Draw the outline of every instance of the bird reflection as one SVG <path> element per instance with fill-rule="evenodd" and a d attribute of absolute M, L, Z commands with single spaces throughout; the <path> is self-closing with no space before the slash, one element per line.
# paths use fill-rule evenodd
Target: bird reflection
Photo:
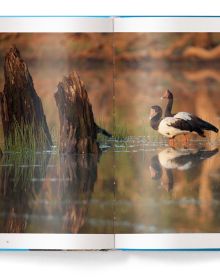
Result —
<path fill-rule="evenodd" d="M 170 147 L 163 150 L 156 155 L 151 158 L 150 168 L 149 166 L 151 177 L 154 180 L 161 180 L 161 186 L 167 191 L 171 191 L 174 185 L 174 181 L 173 170 L 186 171 L 198 165 L 203 161 L 210 158 L 219 152 L 217 148 L 210 150 L 201 150 L 203 149 L 198 150 L 180 149 L 175 149 Z M 161 179 L 163 174 L 163 170 L 165 171 L 167 178 L 168 183 L 164 184 Z"/>

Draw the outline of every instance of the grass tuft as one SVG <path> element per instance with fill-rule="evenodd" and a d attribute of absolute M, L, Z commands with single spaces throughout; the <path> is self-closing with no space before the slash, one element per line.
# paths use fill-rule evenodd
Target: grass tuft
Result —
<path fill-rule="evenodd" d="M 6 140 L 5 143 L 5 150 L 7 151 L 22 152 L 28 151 L 28 152 L 32 151 L 36 151 L 38 149 L 44 149 L 49 146 L 49 142 L 42 126 L 40 124 L 36 133 L 36 126 L 34 122 L 30 124 L 26 124 L 23 120 L 20 125 L 17 121 L 18 120 L 14 120 L 14 124 L 13 131 Z"/>
<path fill-rule="evenodd" d="M 123 124 L 119 123 L 116 123 L 114 133 L 114 139 L 118 141 L 125 141 L 128 137 L 129 136 L 127 127 Z"/>

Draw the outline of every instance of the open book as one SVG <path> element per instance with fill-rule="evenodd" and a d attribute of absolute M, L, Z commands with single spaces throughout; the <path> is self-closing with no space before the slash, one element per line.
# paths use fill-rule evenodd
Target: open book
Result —
<path fill-rule="evenodd" d="M 0 243 L 0 248 L 24 250 L 98 250 L 102 249 L 185 250 L 220 249 L 220 157 L 218 149 L 220 139 L 218 134 L 220 111 L 219 91 L 220 87 L 220 17 L 0 17 L 0 24 Z"/>

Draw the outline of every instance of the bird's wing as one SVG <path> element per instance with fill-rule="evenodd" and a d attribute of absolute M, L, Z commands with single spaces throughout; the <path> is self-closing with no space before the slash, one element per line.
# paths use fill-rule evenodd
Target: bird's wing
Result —
<path fill-rule="evenodd" d="M 193 127 L 192 126 L 189 122 L 183 119 L 179 118 L 177 118 L 173 117 L 171 121 L 170 119 L 168 123 L 167 121 L 167 125 L 172 127 L 183 131 L 187 131 L 191 132 L 193 131 Z"/>
<path fill-rule="evenodd" d="M 194 115 L 190 113 L 186 112 L 179 112 L 173 116 L 175 117 L 173 118 L 182 119 L 186 121 L 191 121 L 193 119 Z"/>

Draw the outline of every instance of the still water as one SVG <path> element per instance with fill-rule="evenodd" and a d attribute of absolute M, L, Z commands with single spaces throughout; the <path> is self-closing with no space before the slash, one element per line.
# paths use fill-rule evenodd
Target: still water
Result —
<path fill-rule="evenodd" d="M 156 233 L 179 232 L 220 232 L 220 155 L 217 148 L 203 143 L 196 143 L 197 148 L 193 147 L 186 149 L 172 149 L 162 142 L 155 143 L 144 137 L 131 137 L 125 141 L 115 141 L 114 146 L 104 153 L 98 158 L 93 155 L 81 156 L 59 156 L 56 151 L 25 155 L 5 153 L 0 162 L 0 232 L 27 233 Z"/>
<path fill-rule="evenodd" d="M 133 140 L 131 144 L 126 151 L 119 151 L 115 154 L 116 162 L 116 180 L 118 188 L 116 190 L 116 216 L 115 231 L 119 233 L 155 233 L 190 232 L 220 232 L 220 156 L 217 147 L 206 147 L 198 144 L 198 148 L 180 149 L 174 149 L 164 145 L 163 143 L 148 143 L 142 138 Z"/>
<path fill-rule="evenodd" d="M 100 158 L 93 155 L 81 156 L 83 155 L 71 156 L 58 155 L 56 151 L 46 151 L 42 153 L 32 154 L 5 154 L 0 162 L 0 178 L 1 182 L 0 193 L 0 232 L 50 233 L 113 233 L 113 202 L 114 196 L 111 185 L 113 185 L 113 175 L 110 169 L 108 173 L 102 172 L 105 167 L 111 164 L 112 153 L 103 153 Z"/>

